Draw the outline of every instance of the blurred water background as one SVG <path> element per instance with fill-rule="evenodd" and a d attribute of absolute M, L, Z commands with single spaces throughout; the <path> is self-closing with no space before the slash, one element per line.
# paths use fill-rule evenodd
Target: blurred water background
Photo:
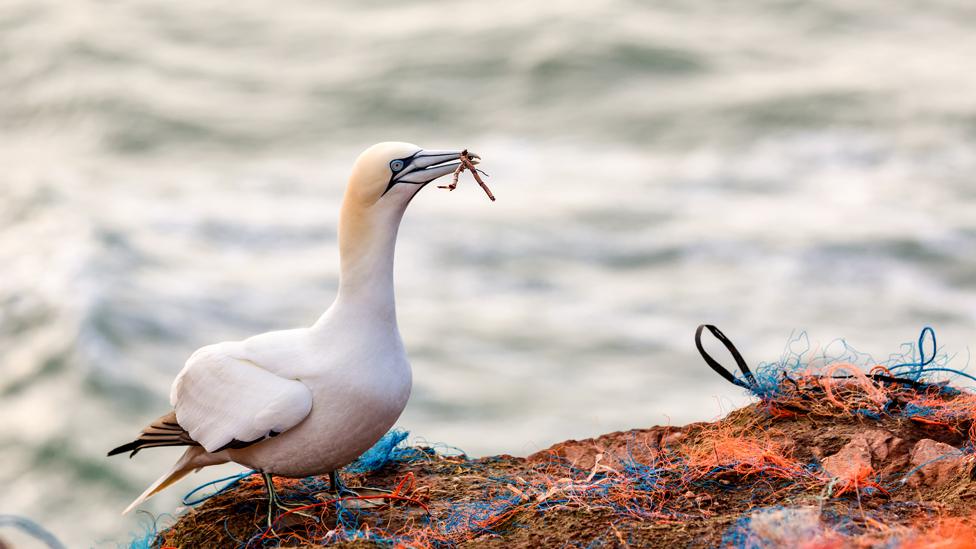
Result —
<path fill-rule="evenodd" d="M 469 148 L 481 154 L 499 202 L 491 204 L 471 181 L 452 193 L 429 187 L 413 202 L 401 229 L 396 274 L 400 325 L 414 366 L 415 392 L 400 425 L 427 439 L 459 446 L 474 455 L 531 452 L 561 440 L 634 427 L 712 419 L 746 399 L 705 368 L 693 349 L 692 330 L 705 320 L 723 327 L 751 361 L 776 359 L 796 328 L 823 344 L 843 336 L 863 351 L 885 356 L 930 323 L 963 368 L 976 335 L 976 38 L 976 6 L 965 0 L 777 1 L 721 2 L 715 0 L 544 2 L 302 0 L 215 2 L 5 0 L 0 12 L 0 513 L 25 514 L 49 526 L 72 547 L 114 546 L 147 519 L 117 513 L 177 458 L 179 450 L 146 451 L 131 461 L 103 455 L 167 409 L 168 383 L 199 345 L 312 322 L 331 302 L 337 286 L 336 216 L 347 171 L 358 151 L 379 140 L 407 140 L 430 148 Z M 146 506 L 156 513 L 175 511 L 180 494 L 235 467 L 192 476 Z"/>

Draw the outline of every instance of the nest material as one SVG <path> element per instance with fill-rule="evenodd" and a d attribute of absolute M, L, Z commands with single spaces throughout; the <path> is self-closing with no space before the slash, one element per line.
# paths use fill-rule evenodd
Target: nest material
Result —
<path fill-rule="evenodd" d="M 479 160 L 478 156 L 472 156 L 466 149 L 461 152 L 460 159 L 460 163 L 453 174 L 453 179 L 451 184 L 438 186 L 438 188 L 447 189 L 451 191 L 457 188 L 460 176 L 465 170 L 469 171 L 491 201 L 495 201 L 496 199 L 492 192 L 485 182 L 482 180 L 481 175 L 488 175 L 476 167 Z"/>
<path fill-rule="evenodd" d="M 976 485 L 971 478 L 973 461 L 969 436 L 976 404 L 972 393 L 935 385 L 910 390 L 856 377 L 841 379 L 812 374 L 785 378 L 775 396 L 735 412 L 717 422 L 615 433 L 591 440 L 566 442 L 527 458 L 501 456 L 472 460 L 463 456 L 443 456 L 431 450 L 402 447 L 374 471 L 346 476 L 351 485 L 396 487 L 401 498 L 378 508 L 357 505 L 355 501 L 330 502 L 320 478 L 280 481 L 280 492 L 292 501 L 314 505 L 314 518 L 294 516 L 282 518 L 271 533 L 263 525 L 267 501 L 259 480 L 253 477 L 183 516 L 157 539 L 158 544 L 176 547 L 368 546 L 443 547 L 495 545 L 499 547 L 575 546 L 680 546 L 777 547 L 774 537 L 793 531 L 816 531 L 822 547 L 855 547 L 881 544 L 925 546 L 924 540 L 975 532 L 966 518 L 976 512 Z M 933 484 L 907 484 L 903 479 L 917 475 L 910 459 L 919 444 L 944 444 L 961 450 L 954 473 Z M 868 453 L 867 467 L 850 467 L 850 473 L 830 473 L 830 461 L 843 458 L 863 440 Z M 917 421 L 903 411 L 930 410 L 927 421 Z M 879 432 L 892 443 L 884 452 L 874 446 Z M 767 509 L 790 509 L 796 512 L 767 514 Z M 857 413 L 870 408 L 873 418 Z"/>

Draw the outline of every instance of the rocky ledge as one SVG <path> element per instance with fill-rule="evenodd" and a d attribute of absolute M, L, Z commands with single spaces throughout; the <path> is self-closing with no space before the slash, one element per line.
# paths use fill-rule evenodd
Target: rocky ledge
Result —
<path fill-rule="evenodd" d="M 974 547 L 976 535 L 976 472 L 974 468 L 972 411 L 976 409 L 976 396 L 942 386 L 906 385 L 883 380 L 814 378 L 789 381 L 788 389 L 715 422 L 615 432 L 594 439 L 566 441 L 527 457 L 503 455 L 476 459 L 424 447 L 398 446 L 377 449 L 381 458 L 345 477 L 349 485 L 387 488 L 392 494 L 335 500 L 322 479 L 280 480 L 279 489 L 288 500 L 305 508 L 279 517 L 272 528 L 266 526 L 266 500 L 260 478 L 251 476 L 186 513 L 154 540 L 158 547 L 291 547 L 348 546 L 457 547 Z"/>

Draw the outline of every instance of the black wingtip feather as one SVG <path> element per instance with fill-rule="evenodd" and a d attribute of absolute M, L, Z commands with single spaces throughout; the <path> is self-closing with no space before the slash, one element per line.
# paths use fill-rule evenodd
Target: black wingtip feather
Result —
<path fill-rule="evenodd" d="M 139 447 L 142 441 L 136 440 L 113 449 L 107 453 L 107 457 L 115 456 L 116 455 L 131 451 L 130 458 L 136 454 L 140 448 Z"/>

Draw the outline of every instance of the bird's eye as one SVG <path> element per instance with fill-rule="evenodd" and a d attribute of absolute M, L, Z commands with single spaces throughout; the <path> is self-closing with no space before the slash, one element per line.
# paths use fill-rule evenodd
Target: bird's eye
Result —
<path fill-rule="evenodd" d="M 404 162 L 401 160 L 394 160 L 390 163 L 390 167 L 393 172 L 398 172 L 404 168 Z"/>

